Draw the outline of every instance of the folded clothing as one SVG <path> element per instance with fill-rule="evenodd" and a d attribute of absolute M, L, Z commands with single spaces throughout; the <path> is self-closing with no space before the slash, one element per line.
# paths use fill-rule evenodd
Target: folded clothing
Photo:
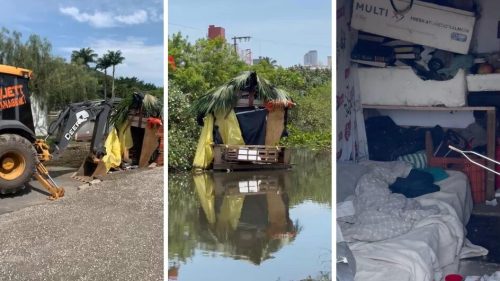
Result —
<path fill-rule="evenodd" d="M 416 197 L 430 193 L 436 192 L 440 190 L 439 186 L 434 184 L 434 178 L 432 174 L 416 169 L 412 169 L 407 177 L 405 178 L 398 177 L 394 183 L 388 187 L 394 193 L 399 193 L 403 195 L 408 198 L 412 198 Z"/>

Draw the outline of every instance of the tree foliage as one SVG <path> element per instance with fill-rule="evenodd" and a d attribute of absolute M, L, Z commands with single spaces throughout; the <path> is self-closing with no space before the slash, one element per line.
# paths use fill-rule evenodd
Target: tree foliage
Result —
<path fill-rule="evenodd" d="M 194 45 L 188 42 L 187 38 L 182 37 L 181 32 L 173 35 L 168 41 L 169 47 L 169 55 L 173 55 L 177 69 L 169 73 L 169 79 L 175 80 L 179 88 L 182 92 L 192 94 L 194 99 L 210 90 L 223 84 L 246 69 L 246 65 L 240 60 L 232 47 L 226 43 L 224 39 L 218 38 L 210 40 L 206 39 L 198 39 Z"/>
<path fill-rule="evenodd" d="M 106 82 L 110 79 L 107 75 L 103 75 L 97 71 L 88 67 L 91 62 L 97 62 L 97 68 L 102 69 L 107 65 L 106 69 L 110 67 L 115 63 L 123 61 L 120 51 L 116 51 L 118 59 L 104 63 L 101 58 L 95 61 L 97 56 L 91 48 L 82 48 L 71 53 L 72 63 L 68 63 L 62 58 L 52 55 L 52 44 L 46 39 L 34 34 L 23 40 L 21 33 L 3 28 L 0 31 L 0 63 L 29 69 L 33 71 L 33 77 L 30 81 L 31 93 L 47 106 L 48 110 L 57 110 L 66 107 L 69 103 L 92 99 L 102 99 L 107 86 Z M 116 92 L 118 96 L 125 96 L 135 90 L 142 91 L 153 90 L 154 85 L 145 83 L 133 77 L 116 79 Z"/>

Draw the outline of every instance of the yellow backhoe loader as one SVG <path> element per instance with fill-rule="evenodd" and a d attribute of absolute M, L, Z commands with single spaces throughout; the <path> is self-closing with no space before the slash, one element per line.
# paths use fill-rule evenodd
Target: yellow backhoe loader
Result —
<path fill-rule="evenodd" d="M 55 136 L 55 144 L 51 149 L 44 139 L 36 139 L 28 84 L 33 72 L 29 70 L 0 64 L 0 194 L 14 193 L 23 188 L 34 177 L 50 192 L 50 199 L 54 200 L 64 196 L 64 188 L 58 186 L 52 178 L 43 163 L 59 155 L 67 146 L 74 135 L 83 124 L 91 120 L 95 120 L 94 133 L 91 145 L 91 151 L 78 173 L 85 176 L 95 176 L 96 172 L 101 171 L 99 160 L 105 153 L 104 143 L 108 130 L 108 120 L 116 101 L 92 101 L 70 104 L 49 127 L 49 135 Z"/>

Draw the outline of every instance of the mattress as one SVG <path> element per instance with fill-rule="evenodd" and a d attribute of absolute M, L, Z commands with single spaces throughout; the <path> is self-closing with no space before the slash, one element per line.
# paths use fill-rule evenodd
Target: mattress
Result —
<path fill-rule="evenodd" d="M 397 237 L 375 242 L 354 241 L 348 244 L 356 260 L 356 273 L 355 280 L 406 281 L 424 281 L 441 280 L 446 274 L 458 270 L 458 263 L 460 258 L 478 256 L 487 254 L 487 250 L 481 247 L 473 245 L 465 239 L 465 227 L 470 217 L 472 209 L 472 198 L 467 177 L 463 173 L 455 171 L 448 171 L 449 177 L 437 183 L 441 188 L 440 192 L 431 193 L 415 198 L 424 207 L 437 207 L 441 211 L 437 214 L 429 216 L 415 223 L 410 231 Z M 341 194 L 349 194 L 344 188 L 352 188 L 352 179 L 359 178 L 360 171 L 367 171 L 362 167 L 357 167 L 352 164 L 345 165 L 341 164 L 338 166 L 338 175 L 353 174 L 346 180 L 340 180 L 337 186 Z M 351 193 L 345 199 L 350 201 L 355 194 Z M 394 162 L 380 162 L 381 165 L 387 165 Z"/>

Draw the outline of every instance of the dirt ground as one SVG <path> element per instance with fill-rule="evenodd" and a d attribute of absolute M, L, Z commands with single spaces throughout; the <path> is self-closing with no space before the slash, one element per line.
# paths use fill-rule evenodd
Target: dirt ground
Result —
<path fill-rule="evenodd" d="M 50 201 L 0 215 L 0 275 L 2 280 L 163 280 L 163 167 L 115 174 L 113 180 L 109 179 L 54 202 Z"/>
<path fill-rule="evenodd" d="M 57 166 L 73 168 L 78 169 L 83 162 L 85 158 L 89 154 L 90 150 L 90 142 L 71 142 L 66 149 L 60 156 L 58 159 L 54 159 L 46 162 L 46 166 Z"/>

